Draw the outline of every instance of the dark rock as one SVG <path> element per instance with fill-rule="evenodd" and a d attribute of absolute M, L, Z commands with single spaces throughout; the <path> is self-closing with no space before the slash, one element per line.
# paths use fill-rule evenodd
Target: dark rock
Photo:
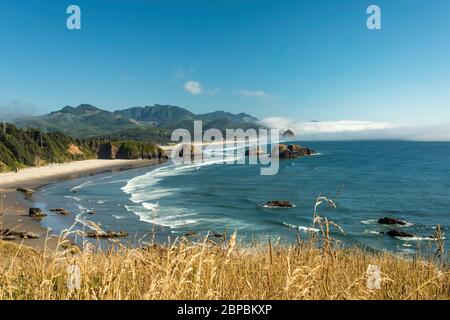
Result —
<path fill-rule="evenodd" d="M 309 148 L 303 147 L 299 145 L 291 145 L 287 146 L 283 144 L 279 144 L 278 148 L 279 156 L 280 159 L 286 159 L 302 157 L 311 155 L 315 154 L 315 152 Z"/>
<path fill-rule="evenodd" d="M 0 239 L 7 240 L 16 240 L 17 238 L 28 239 L 35 239 L 40 238 L 40 236 L 34 233 L 25 231 L 16 231 L 7 229 L 3 229 L 5 230 L 0 231 Z"/>
<path fill-rule="evenodd" d="M 163 150 L 164 149 L 158 148 L 158 159 L 163 160 L 168 160 L 169 158 L 169 157 L 165 151 Z"/>
<path fill-rule="evenodd" d="M 293 205 L 287 201 L 268 201 L 268 202 L 261 206 L 268 208 L 292 208 L 295 206 Z"/>
<path fill-rule="evenodd" d="M 224 234 L 214 233 L 211 235 L 216 238 L 225 238 L 225 235 Z"/>
<path fill-rule="evenodd" d="M 53 208 L 55 209 L 51 209 L 50 211 L 55 212 L 59 214 L 67 216 L 70 215 L 70 212 L 62 208 Z"/>
<path fill-rule="evenodd" d="M 93 211 L 88 211 L 87 214 L 89 215 L 93 215 L 97 212 Z"/>
<path fill-rule="evenodd" d="M 184 237 L 188 237 L 195 236 L 199 235 L 198 232 L 190 232 L 185 234 L 184 233 Z"/>
<path fill-rule="evenodd" d="M 45 213 L 44 214 L 40 208 L 30 208 L 29 211 L 29 217 L 43 217 L 48 216 Z"/>
<path fill-rule="evenodd" d="M 116 232 L 112 231 L 108 231 L 106 232 L 87 232 L 86 235 L 89 238 L 94 238 L 107 239 L 114 238 L 127 237 L 129 234 L 126 232 L 122 231 Z"/>
<path fill-rule="evenodd" d="M 289 129 L 287 129 L 287 130 L 283 132 L 282 137 L 286 138 L 287 137 L 294 137 L 294 135 L 295 135 L 293 131 Z"/>
<path fill-rule="evenodd" d="M 392 237 L 405 237 L 409 238 L 414 237 L 416 236 L 410 233 L 396 230 L 391 230 L 386 234 Z"/>
<path fill-rule="evenodd" d="M 26 188 L 21 187 L 17 187 L 16 191 L 17 190 L 19 192 L 21 192 L 27 194 L 31 194 L 35 192 L 34 190 Z"/>
<path fill-rule="evenodd" d="M 396 219 L 387 217 L 385 217 L 378 220 L 379 225 L 380 224 L 389 225 L 406 225 L 406 222 L 401 220 Z"/>
<path fill-rule="evenodd" d="M 10 235 L 6 235 L 4 236 L 0 236 L 0 239 L 6 241 L 12 241 L 17 240 L 17 237 Z"/>
<path fill-rule="evenodd" d="M 117 146 L 109 142 L 108 143 L 104 143 L 99 146 L 98 154 L 98 158 L 101 159 L 105 159 L 109 160 L 116 159 L 116 155 L 118 150 Z"/>

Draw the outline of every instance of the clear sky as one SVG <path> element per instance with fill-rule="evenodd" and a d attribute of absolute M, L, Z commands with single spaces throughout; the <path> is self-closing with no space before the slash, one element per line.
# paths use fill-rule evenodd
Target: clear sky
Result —
<path fill-rule="evenodd" d="M 279 116 L 308 121 L 362 120 L 410 125 L 450 122 L 450 0 L 397 0 L 393 1 L 333 0 L 241 0 L 147 0 L 30 0 L 26 1 L 0 1 L 0 105 L 3 110 L 30 110 L 41 114 L 69 105 L 88 103 L 111 110 L 126 107 L 159 104 L 179 105 L 197 113 L 220 109 L 233 112 L 247 112 L 260 118 Z M 66 9 L 71 3 L 81 7 L 82 29 L 70 31 L 66 28 Z M 379 5 L 382 13 L 382 30 L 368 30 L 366 8 L 371 4 Z"/>

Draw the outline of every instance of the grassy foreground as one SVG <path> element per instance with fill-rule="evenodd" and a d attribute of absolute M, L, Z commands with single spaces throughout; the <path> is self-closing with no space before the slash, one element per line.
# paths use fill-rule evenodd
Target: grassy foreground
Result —
<path fill-rule="evenodd" d="M 430 261 L 414 259 L 405 260 L 387 253 L 369 253 L 356 248 L 348 250 L 333 248 L 308 241 L 289 246 L 273 245 L 255 245 L 247 248 L 236 245 L 234 236 L 220 245 L 215 245 L 206 240 L 200 244 L 193 244 L 187 241 L 180 241 L 176 245 L 166 246 L 155 245 L 144 249 L 130 249 L 122 247 L 116 250 L 105 250 L 97 252 L 87 245 L 84 249 L 73 248 L 40 251 L 9 243 L 0 240 L 0 300 L 5 299 L 446 299 L 450 299 L 450 283 L 448 266 L 438 266 Z M 381 290 L 369 290 L 366 284 L 368 276 L 367 269 L 369 264 L 380 266 L 382 277 Z M 81 290 L 69 290 L 67 286 L 68 276 L 67 270 L 70 265 L 79 265 L 81 276 Z"/>

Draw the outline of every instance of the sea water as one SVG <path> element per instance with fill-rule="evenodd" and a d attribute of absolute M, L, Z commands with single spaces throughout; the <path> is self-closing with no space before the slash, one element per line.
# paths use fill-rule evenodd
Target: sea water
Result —
<path fill-rule="evenodd" d="M 242 242 L 274 240 L 278 239 L 283 242 L 294 242 L 298 237 L 305 239 L 316 230 L 312 228 L 313 211 L 318 195 L 326 196 L 334 201 L 337 208 L 322 205 L 318 209 L 319 214 L 340 225 L 345 234 L 334 228 L 330 234 L 344 245 L 357 245 L 362 247 L 408 254 L 429 246 L 437 224 L 441 225 L 445 233 L 450 225 L 450 143 L 387 141 L 343 141 L 337 142 L 296 142 L 315 150 L 319 155 L 295 159 L 281 160 L 279 174 L 271 176 L 261 176 L 259 165 L 240 165 L 209 163 L 198 165 L 174 165 L 170 163 L 127 171 L 88 176 L 43 187 L 37 194 L 38 206 L 46 210 L 56 207 L 64 207 L 72 212 L 71 218 L 51 214 L 42 222 L 57 233 L 68 227 L 77 219 L 79 228 L 86 219 L 99 223 L 104 230 L 126 230 L 131 235 L 126 239 L 131 243 L 147 242 L 150 238 L 163 242 L 194 232 L 204 234 L 209 232 L 230 234 L 235 231 Z M 264 209 L 261 205 L 270 200 L 286 200 L 296 206 L 290 209 Z M 417 238 L 409 239 L 390 238 L 383 233 L 393 228 L 415 234 Z M 381 226 L 376 220 L 386 216 L 406 221 L 406 226 Z M 87 214 L 94 211 L 94 215 Z"/>

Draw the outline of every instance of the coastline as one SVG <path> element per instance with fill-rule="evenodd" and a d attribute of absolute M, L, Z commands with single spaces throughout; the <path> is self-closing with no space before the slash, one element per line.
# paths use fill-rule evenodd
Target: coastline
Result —
<path fill-rule="evenodd" d="M 23 169 L 17 173 L 11 172 L 0 174 L 0 229 L 8 229 L 16 231 L 26 231 L 39 235 L 39 239 L 17 239 L 10 242 L 36 248 L 55 248 L 57 244 L 57 238 L 46 239 L 52 234 L 47 229 L 42 226 L 38 218 L 33 218 L 28 216 L 28 211 L 32 204 L 31 202 L 33 195 L 28 195 L 15 190 L 18 186 L 35 190 L 43 186 L 63 180 L 68 179 L 73 179 L 88 175 L 94 175 L 107 172 L 123 171 L 143 167 L 156 165 L 162 163 L 159 159 L 152 159 L 150 160 L 88 160 L 71 162 L 60 164 L 53 164 L 46 166 Z"/>

